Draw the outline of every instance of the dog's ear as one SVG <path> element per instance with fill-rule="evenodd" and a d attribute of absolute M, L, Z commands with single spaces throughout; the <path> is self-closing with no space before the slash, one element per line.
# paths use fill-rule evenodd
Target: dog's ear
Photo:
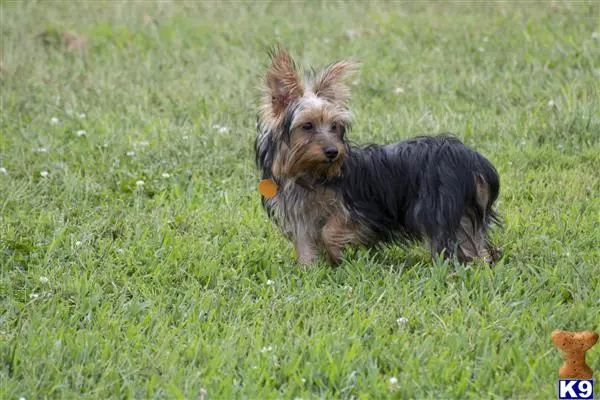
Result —
<path fill-rule="evenodd" d="M 281 47 L 276 47 L 271 53 L 271 65 L 266 76 L 266 86 L 268 99 L 266 99 L 266 107 L 270 106 L 272 112 L 272 116 L 276 118 L 280 117 L 287 106 L 295 99 L 302 96 L 303 88 L 294 61 L 287 51 Z"/>
<path fill-rule="evenodd" d="M 352 73 L 354 73 L 358 68 L 358 63 L 348 60 L 343 60 L 330 65 L 320 73 L 315 82 L 313 89 L 315 94 L 320 97 L 345 105 L 350 96 L 350 88 L 347 86 L 346 81 Z"/>

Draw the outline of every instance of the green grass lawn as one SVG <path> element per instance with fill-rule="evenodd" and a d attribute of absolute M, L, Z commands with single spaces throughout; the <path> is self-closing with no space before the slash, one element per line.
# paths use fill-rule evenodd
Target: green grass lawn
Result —
<path fill-rule="evenodd" d="M 192 399 L 351 398 L 556 398 L 557 372 L 563 359 L 549 338 L 553 329 L 600 329 L 600 2 L 504 3 L 292 3 L 100 2 L 1 2 L 0 270 L 0 398 L 188 398 Z M 488 157 L 497 167 L 503 181 L 498 209 L 506 225 L 492 234 L 506 257 L 493 268 L 432 260 L 417 246 L 376 251 L 349 251 L 339 268 L 321 263 L 308 269 L 296 266 L 292 247 L 269 222 L 260 204 L 253 150 L 259 90 L 268 63 L 267 48 L 282 42 L 303 67 L 319 67 L 348 56 L 361 62 L 350 103 L 356 118 L 350 138 L 357 143 L 394 141 L 425 133 L 451 132 Z M 69 50 L 60 35 L 69 30 L 87 39 L 80 52 Z M 600 379 L 600 347 L 588 351 L 588 362 Z"/>

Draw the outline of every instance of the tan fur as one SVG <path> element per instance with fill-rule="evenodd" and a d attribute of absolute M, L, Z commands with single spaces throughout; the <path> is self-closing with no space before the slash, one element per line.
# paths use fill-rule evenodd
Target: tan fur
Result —
<path fill-rule="evenodd" d="M 318 250 L 315 241 L 311 237 L 307 236 L 299 236 L 294 239 L 294 245 L 297 259 L 300 264 L 305 265 L 309 265 L 313 264 L 316 260 L 318 255 Z"/>
<path fill-rule="evenodd" d="M 293 228 L 294 232 L 290 232 L 293 238 L 297 259 L 302 265 L 309 265 L 315 262 L 320 249 L 324 250 L 326 257 L 331 264 L 338 264 L 341 260 L 342 249 L 347 245 L 356 245 L 367 244 L 370 233 L 366 227 L 357 226 L 340 200 L 336 198 L 334 192 L 318 188 L 313 191 L 304 193 L 307 197 L 295 204 L 293 216 L 296 215 L 301 218 L 295 219 L 293 224 L 287 225 Z M 327 222 L 323 225 L 318 224 L 322 220 Z M 291 215 L 281 215 L 282 219 Z"/>
<path fill-rule="evenodd" d="M 292 126 L 292 130 L 302 125 L 307 122 L 311 122 L 317 124 L 331 124 L 332 122 L 336 122 L 342 125 L 350 120 L 351 117 L 348 111 L 340 107 L 325 102 L 321 107 L 313 108 L 308 108 L 298 113 L 295 117 Z M 306 101 L 310 101 L 307 97 Z"/>
<path fill-rule="evenodd" d="M 343 221 L 350 220 L 349 214 L 343 207 L 342 203 L 332 191 L 320 187 L 310 191 L 306 190 L 299 196 L 299 190 L 291 180 L 280 192 L 278 196 L 285 197 L 286 201 L 277 203 L 275 218 L 279 221 L 287 236 L 293 239 L 298 261 L 302 264 L 313 264 L 317 257 L 319 249 L 323 247 L 322 234 L 325 222 L 331 218 Z"/>
<path fill-rule="evenodd" d="M 341 260 L 341 253 L 344 246 L 349 245 L 356 245 L 367 244 L 369 233 L 367 229 L 357 226 L 355 222 L 347 218 L 347 215 L 334 215 L 329 218 L 321 233 L 321 239 L 328 261 L 333 264 L 338 264 Z"/>
<path fill-rule="evenodd" d="M 285 109 L 289 103 L 303 94 L 304 90 L 294 63 L 293 59 L 285 49 L 279 48 L 275 50 L 272 59 L 271 66 L 266 75 L 266 85 L 265 98 L 263 102 L 262 113 L 263 120 L 273 125 L 279 123 Z"/>
<path fill-rule="evenodd" d="M 469 262 L 475 259 L 482 259 L 487 262 L 496 262 L 498 255 L 486 240 L 485 227 L 481 226 L 476 226 L 473 222 L 474 218 L 465 214 L 461 219 L 460 227 L 457 231 L 457 236 L 459 247 L 458 256 L 465 262 Z M 477 191 L 477 202 L 482 209 L 485 210 L 489 201 L 490 195 L 489 190 L 489 186 L 485 180 L 480 174 L 475 176 Z"/>
<path fill-rule="evenodd" d="M 309 109 L 301 113 L 295 118 L 298 122 L 293 124 L 289 147 L 285 145 L 276 156 L 273 167 L 273 173 L 280 177 L 293 177 L 302 171 L 310 171 L 314 174 L 313 178 L 324 176 L 331 178 L 338 176 L 341 172 L 341 167 L 345 153 L 345 148 L 340 135 L 340 131 L 347 118 L 343 111 L 333 107 L 323 107 L 315 109 Z M 338 151 L 338 157 L 332 161 L 325 156 L 324 148 L 335 147 Z M 309 122 L 315 126 L 315 132 L 307 132 L 303 130 L 302 125 Z M 335 122 L 340 125 L 333 132 L 329 127 Z"/>
<path fill-rule="evenodd" d="M 336 62 L 328 67 L 318 76 L 312 89 L 315 94 L 336 103 L 345 104 L 350 96 L 350 89 L 344 82 L 357 68 L 357 63 L 345 60 L 345 61 Z"/>
<path fill-rule="evenodd" d="M 349 113 L 345 110 L 345 106 L 350 96 L 350 89 L 345 83 L 350 74 L 357 69 L 358 63 L 346 60 L 332 64 L 321 72 L 314 82 L 307 82 L 307 85 L 303 85 L 299 72 L 293 59 L 285 49 L 278 47 L 273 53 L 270 67 L 266 75 L 263 103 L 261 109 L 262 120 L 272 126 L 280 124 L 286 107 L 293 101 L 303 96 L 313 95 L 343 107 L 343 111 L 339 108 L 336 113 L 345 112 L 345 119 L 349 118 Z M 306 93 L 309 88 L 311 93 Z"/>
<path fill-rule="evenodd" d="M 463 261 L 468 262 L 472 261 L 473 259 L 480 258 L 491 262 L 491 255 L 490 250 L 485 238 L 485 234 L 482 228 L 475 227 L 472 222 L 471 218 L 464 216 L 462 216 L 460 227 L 457 232 L 457 236 L 459 247 L 459 256 Z"/>
<path fill-rule="evenodd" d="M 489 192 L 490 189 L 488 184 L 483 177 L 479 173 L 475 176 L 477 191 L 477 201 L 480 207 L 484 210 L 486 209 L 489 202 L 490 195 Z"/>

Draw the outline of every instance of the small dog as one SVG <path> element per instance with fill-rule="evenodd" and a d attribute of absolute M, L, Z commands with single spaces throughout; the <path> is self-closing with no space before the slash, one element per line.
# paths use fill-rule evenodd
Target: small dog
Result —
<path fill-rule="evenodd" d="M 422 137 L 386 145 L 370 145 L 360 148 L 350 144 L 347 139 L 352 117 L 347 105 L 350 89 L 344 82 L 357 65 L 349 61 L 341 61 L 330 65 L 318 74 L 308 72 L 302 81 L 292 58 L 284 49 L 278 48 L 271 52 L 271 65 L 266 76 L 265 96 L 258 119 L 258 136 L 255 143 L 256 163 L 261 172 L 263 181 L 271 185 L 273 194 L 263 195 L 263 204 L 269 216 L 293 242 L 298 260 L 302 264 L 314 264 L 321 248 L 332 264 L 340 263 L 344 245 L 367 246 L 417 239 L 425 241 L 433 255 L 442 253 L 446 257 L 457 256 L 463 263 L 480 257 L 488 262 L 496 261 L 497 254 L 488 241 L 488 228 L 499 220 L 492 206 L 499 195 L 499 176 L 490 161 L 450 136 Z"/>

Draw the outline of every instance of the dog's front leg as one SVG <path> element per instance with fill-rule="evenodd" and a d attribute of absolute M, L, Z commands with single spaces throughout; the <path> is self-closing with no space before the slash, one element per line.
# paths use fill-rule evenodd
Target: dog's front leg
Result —
<path fill-rule="evenodd" d="M 321 238 L 326 254 L 328 260 L 331 264 L 336 265 L 340 263 L 342 259 L 342 250 L 345 245 L 358 242 L 356 232 L 354 232 L 348 224 L 343 222 L 339 219 L 331 217 L 324 227 L 321 233 Z"/>
<path fill-rule="evenodd" d="M 315 241 L 311 239 L 308 235 L 299 235 L 294 239 L 294 243 L 297 259 L 300 264 L 305 265 L 309 265 L 314 264 L 317 258 L 318 254 L 318 250 Z"/>

